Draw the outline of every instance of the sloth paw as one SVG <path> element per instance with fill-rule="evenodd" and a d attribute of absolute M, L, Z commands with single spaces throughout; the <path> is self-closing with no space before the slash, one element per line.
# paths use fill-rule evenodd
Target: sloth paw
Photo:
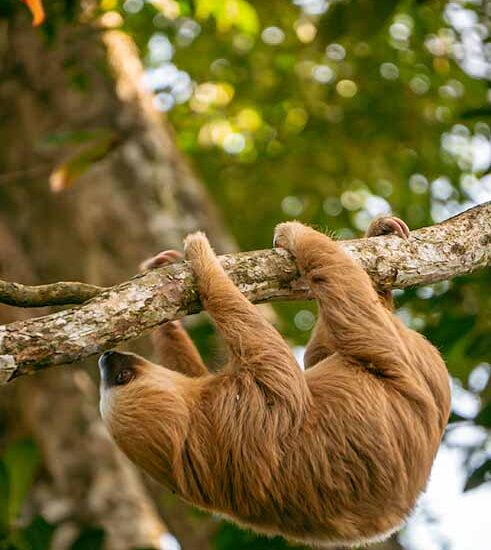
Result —
<path fill-rule="evenodd" d="M 295 258 L 296 254 L 296 250 L 298 242 L 298 237 L 306 231 L 310 231 L 310 228 L 300 223 L 300 222 L 293 221 L 291 222 L 287 222 L 281 223 L 276 226 L 273 241 L 273 247 L 278 248 L 283 248 L 290 252 Z"/>
<path fill-rule="evenodd" d="M 198 231 L 187 236 L 184 241 L 184 250 L 186 259 L 193 260 L 205 259 L 211 257 L 215 257 L 215 254 L 206 236 L 203 232 Z"/>

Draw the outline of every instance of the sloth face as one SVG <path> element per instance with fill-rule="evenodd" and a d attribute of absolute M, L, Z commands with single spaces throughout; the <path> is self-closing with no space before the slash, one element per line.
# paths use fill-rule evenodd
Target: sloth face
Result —
<path fill-rule="evenodd" d="M 186 401 L 183 395 L 189 384 L 189 379 L 181 374 L 151 362 L 138 355 L 131 353 L 109 351 L 101 355 L 99 362 L 101 378 L 99 407 L 104 423 L 113 437 L 128 457 L 157 478 L 162 475 L 162 462 L 170 451 L 177 432 L 186 425 L 187 411 Z"/>
<path fill-rule="evenodd" d="M 163 376 L 165 369 L 154 364 L 140 356 L 132 353 L 112 351 L 107 351 L 101 355 L 98 362 L 101 380 L 100 387 L 100 407 L 103 418 L 113 416 L 119 410 L 128 410 L 141 396 L 143 388 L 152 386 L 154 378 Z"/>
<path fill-rule="evenodd" d="M 101 391 L 116 390 L 122 391 L 131 388 L 137 380 L 142 381 L 143 375 L 148 376 L 154 371 L 162 375 L 163 374 L 162 367 L 154 364 L 140 356 L 134 353 L 111 351 L 107 351 L 101 355 L 98 362 L 101 378 Z"/>
<path fill-rule="evenodd" d="M 144 391 L 148 392 L 154 389 L 159 390 L 171 390 L 175 385 L 174 378 L 183 378 L 183 376 L 160 365 L 155 364 L 136 354 L 127 352 L 107 351 L 101 355 L 98 362 L 101 380 L 100 389 L 102 395 L 113 400 L 117 397 L 121 399 L 129 398 L 133 399 Z"/>
<path fill-rule="evenodd" d="M 107 351 L 100 356 L 98 363 L 100 371 L 102 384 L 105 390 L 111 388 L 118 386 L 124 386 L 132 382 L 137 377 L 137 365 L 139 358 L 132 354 L 113 351 Z"/>

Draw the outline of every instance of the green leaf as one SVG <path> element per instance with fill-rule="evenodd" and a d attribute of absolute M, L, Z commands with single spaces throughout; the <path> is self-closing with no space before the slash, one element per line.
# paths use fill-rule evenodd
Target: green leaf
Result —
<path fill-rule="evenodd" d="M 105 533 L 103 529 L 98 527 L 85 527 L 69 549 L 71 550 L 102 550 L 104 543 L 105 537 Z"/>
<path fill-rule="evenodd" d="M 30 550 L 48 550 L 51 546 L 52 539 L 55 531 L 55 527 L 44 520 L 40 515 L 31 520 L 33 521 L 19 533 L 19 537 L 23 544 L 22 547 Z"/>
<path fill-rule="evenodd" d="M 38 450 L 34 442 L 30 438 L 13 442 L 6 450 L 4 454 L 3 460 L 8 477 L 9 494 L 8 511 L 8 522 L 12 523 L 20 513 L 23 503 L 32 484 L 34 476 L 38 467 L 40 458 Z"/>
<path fill-rule="evenodd" d="M 487 481 L 491 480 L 491 459 L 487 459 L 481 466 L 476 469 L 470 474 L 464 488 L 464 492 L 478 487 Z"/>
<path fill-rule="evenodd" d="M 4 538 L 7 533 L 9 521 L 8 513 L 9 507 L 9 478 L 7 469 L 5 463 L 0 459 L 0 542 L 3 536 Z"/>
<path fill-rule="evenodd" d="M 199 19 L 206 19 L 211 16 L 216 20 L 218 31 L 225 32 L 234 27 L 242 32 L 254 35 L 258 33 L 259 29 L 259 21 L 257 13 L 255 9 L 250 3 L 245 0 L 196 0 L 196 17 Z"/>
<path fill-rule="evenodd" d="M 487 428 L 491 428 L 491 403 L 488 403 L 482 408 L 475 418 L 474 421 L 476 424 Z"/>

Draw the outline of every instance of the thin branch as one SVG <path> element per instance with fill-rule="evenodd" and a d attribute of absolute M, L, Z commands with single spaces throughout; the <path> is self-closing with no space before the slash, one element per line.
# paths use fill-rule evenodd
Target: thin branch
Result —
<path fill-rule="evenodd" d="M 202 310 L 188 262 L 181 262 L 167 267 L 147 272 L 119 285 L 106 290 L 84 305 L 50 315 L 10 324 L 0 327 L 0 383 L 4 383 L 17 377 L 50 366 L 69 363 L 100 352 L 127 340 L 135 339 L 160 324 Z M 491 201 L 476 207 L 440 224 L 411 232 L 409 239 L 403 240 L 395 236 L 388 236 L 340 242 L 341 246 L 366 269 L 375 284 L 388 288 L 402 288 L 428 284 L 468 273 L 491 264 Z M 282 250 L 266 250 L 224 256 L 220 259 L 226 271 L 244 294 L 254 303 L 290 299 L 310 299 L 308 289 L 300 278 L 290 254 Z"/>
<path fill-rule="evenodd" d="M 38 307 L 83 304 L 100 293 L 106 288 L 79 282 L 58 282 L 50 284 L 34 286 L 0 280 L 0 303 L 18 307 Z"/>

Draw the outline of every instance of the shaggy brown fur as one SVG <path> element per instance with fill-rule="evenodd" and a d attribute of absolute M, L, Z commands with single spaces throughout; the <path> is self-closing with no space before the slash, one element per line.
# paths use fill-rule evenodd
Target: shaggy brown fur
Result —
<path fill-rule="evenodd" d="M 425 486 L 449 413 L 450 393 L 446 368 L 437 350 L 420 335 L 404 326 L 386 306 L 390 300 L 383 293 L 380 300 L 367 274 L 330 238 L 294 221 L 277 226 L 274 243 L 290 251 L 319 304 L 320 318 L 306 353 L 306 372 L 301 371 L 285 341 L 228 279 L 203 233 L 187 236 L 184 249 L 195 273 L 201 299 L 231 351 L 229 365 L 217 374 L 209 374 L 180 324 L 170 323 L 160 334 L 163 368 L 135 355 L 110 352 L 101 357 L 101 410 L 105 423 L 124 452 L 138 465 L 190 503 L 219 513 L 257 531 L 322 546 L 349 545 L 381 539 L 400 527 Z M 397 219 L 376 220 L 368 235 L 385 233 L 384 227 L 405 237 L 407 227 Z"/>

